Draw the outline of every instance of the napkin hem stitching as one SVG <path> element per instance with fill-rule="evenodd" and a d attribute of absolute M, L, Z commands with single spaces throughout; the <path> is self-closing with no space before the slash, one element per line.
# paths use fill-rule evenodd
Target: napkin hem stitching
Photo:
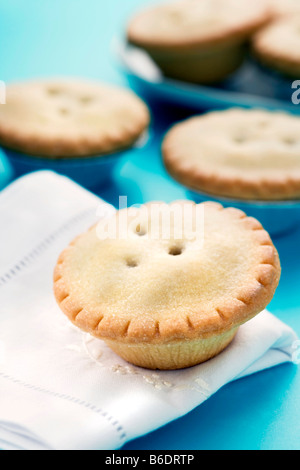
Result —
<path fill-rule="evenodd" d="M 13 383 L 35 391 L 37 392 L 44 393 L 53 397 L 59 398 L 84 407 L 100 415 L 108 421 L 111 425 L 121 441 L 126 440 L 126 432 L 124 428 L 118 420 L 112 415 L 100 408 L 93 404 L 81 399 L 74 396 L 57 392 L 35 385 L 31 384 L 5 373 L 0 373 L 0 377 Z"/>
<path fill-rule="evenodd" d="M 4 274 L 0 276 L 0 288 L 7 284 L 17 276 L 32 263 L 50 247 L 63 233 L 71 228 L 75 224 L 82 221 L 86 217 L 90 215 L 95 212 L 95 208 L 90 208 L 81 212 L 74 216 L 66 222 L 55 231 L 47 237 L 34 248 L 26 255 L 5 272 Z"/>

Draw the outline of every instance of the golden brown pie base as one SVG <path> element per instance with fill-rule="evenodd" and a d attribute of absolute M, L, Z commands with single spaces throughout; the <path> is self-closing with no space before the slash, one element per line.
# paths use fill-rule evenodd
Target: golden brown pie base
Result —
<path fill-rule="evenodd" d="M 139 344 L 131 344 L 120 342 L 116 340 L 105 340 L 106 344 L 117 354 L 125 360 L 134 365 L 150 369 L 171 370 L 186 368 L 202 363 L 214 357 L 224 350 L 231 342 L 239 329 L 233 328 L 232 330 L 206 338 L 201 338 L 188 341 L 177 341 L 164 344 L 149 344 L 145 343 Z"/>
<path fill-rule="evenodd" d="M 221 81 L 240 67 L 244 60 L 245 56 L 245 49 L 244 44 L 238 44 L 213 47 L 207 50 L 199 49 L 195 48 L 190 51 L 185 51 L 174 53 L 173 51 L 167 52 L 162 52 L 149 48 L 146 50 L 159 67 L 165 76 L 175 79 L 193 83 L 209 84 Z"/>

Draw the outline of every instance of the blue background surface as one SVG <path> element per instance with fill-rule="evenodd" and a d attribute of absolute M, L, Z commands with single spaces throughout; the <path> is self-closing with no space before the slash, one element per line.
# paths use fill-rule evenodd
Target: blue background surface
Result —
<path fill-rule="evenodd" d="M 146 2 L 142 0 L 0 0 L 0 80 L 7 81 L 50 76 L 71 75 L 99 79 L 107 82 L 129 86 L 112 52 L 112 39 L 122 31 L 129 16 Z M 300 378 L 299 367 L 295 364 L 285 364 L 275 368 L 258 373 L 225 386 L 206 402 L 187 415 L 147 435 L 126 444 L 124 449 L 180 450 L 205 449 L 266 449 L 300 449 Z M 114 178 L 114 183 L 98 194 L 117 206 L 119 195 L 127 195 L 129 205 L 154 199 L 169 201 L 186 196 L 185 191 L 168 177 L 161 162 L 160 147 L 164 133 L 173 123 L 189 115 L 192 112 L 151 103 L 152 115 L 152 136 L 148 144 L 128 161 L 121 161 Z M 280 255 L 283 269 L 281 283 L 269 309 L 289 325 L 300 335 L 300 297 L 299 290 L 300 230 L 282 238 L 274 240 Z"/>

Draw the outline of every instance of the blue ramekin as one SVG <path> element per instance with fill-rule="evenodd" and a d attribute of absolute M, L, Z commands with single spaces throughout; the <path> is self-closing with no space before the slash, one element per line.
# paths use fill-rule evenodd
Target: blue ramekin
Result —
<path fill-rule="evenodd" d="M 143 134 L 133 146 L 125 150 L 99 156 L 69 158 L 61 158 L 57 159 L 33 156 L 17 152 L 3 147 L 2 150 L 6 155 L 13 169 L 15 177 L 19 177 L 25 174 L 41 170 L 50 170 L 68 177 L 85 188 L 89 189 L 102 188 L 108 185 L 111 180 L 111 177 L 116 166 L 120 161 L 121 158 L 126 157 L 130 158 L 131 155 L 146 145 L 150 135 L 149 130 Z"/>
<path fill-rule="evenodd" d="M 197 203 L 208 201 L 213 201 L 221 203 L 225 207 L 233 207 L 241 210 L 249 216 L 257 219 L 269 233 L 273 237 L 280 237 L 288 234 L 300 227 L 300 201 L 248 201 L 232 199 L 221 197 L 217 197 L 204 193 L 197 192 L 193 190 L 188 190 L 188 194 L 191 200 Z"/>

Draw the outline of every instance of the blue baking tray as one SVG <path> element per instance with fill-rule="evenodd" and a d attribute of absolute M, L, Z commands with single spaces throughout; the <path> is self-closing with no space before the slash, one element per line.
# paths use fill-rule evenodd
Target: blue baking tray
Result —
<path fill-rule="evenodd" d="M 300 82 L 286 78 L 281 75 L 262 66 L 248 53 L 243 65 L 234 73 L 221 83 L 210 86 L 203 86 L 166 78 L 161 71 L 146 52 L 134 46 L 128 44 L 123 37 L 115 37 L 113 43 L 113 49 L 120 68 L 130 84 L 139 94 L 150 100 L 156 99 L 162 102 L 168 102 L 174 105 L 191 108 L 200 111 L 206 109 L 220 109 L 235 106 L 248 108 L 257 107 L 272 110 L 282 110 L 294 113 L 300 114 Z"/>

